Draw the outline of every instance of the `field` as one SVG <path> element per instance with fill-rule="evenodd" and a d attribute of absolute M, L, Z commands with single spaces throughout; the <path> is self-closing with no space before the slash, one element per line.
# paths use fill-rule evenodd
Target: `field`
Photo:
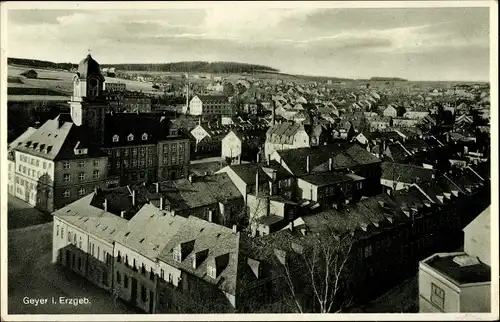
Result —
<path fill-rule="evenodd" d="M 31 95 L 30 89 L 45 89 L 59 93 L 59 95 L 63 96 L 67 95 L 69 97 L 72 93 L 73 89 L 72 80 L 74 73 L 61 70 L 57 70 L 39 69 L 33 68 L 38 74 L 38 78 L 36 79 L 22 78 L 22 84 L 17 82 L 8 82 L 8 88 L 22 88 L 25 90 L 24 95 Z M 151 83 L 143 83 L 137 81 L 106 77 L 106 82 L 120 82 L 126 84 L 127 90 L 136 91 L 142 91 L 145 93 L 158 94 L 158 92 L 153 90 Z M 14 77 L 18 76 L 23 72 L 32 68 L 28 67 L 8 65 L 8 77 Z M 56 95 L 56 93 L 52 93 L 51 95 Z M 23 95 L 23 94 L 16 94 L 17 95 Z"/>

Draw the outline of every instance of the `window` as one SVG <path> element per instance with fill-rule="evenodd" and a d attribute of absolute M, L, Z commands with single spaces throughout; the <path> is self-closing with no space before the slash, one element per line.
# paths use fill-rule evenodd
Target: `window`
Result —
<path fill-rule="evenodd" d="M 71 190 L 67 189 L 63 192 L 63 197 L 67 198 L 70 197 L 70 191 Z"/>
<path fill-rule="evenodd" d="M 134 157 L 137 156 L 137 148 L 133 148 L 132 150 L 132 154 Z"/>
<path fill-rule="evenodd" d="M 128 141 L 133 141 L 134 139 L 134 138 L 133 134 L 129 134 L 127 138 Z"/>
<path fill-rule="evenodd" d="M 43 169 L 46 169 L 47 168 L 47 164 L 44 160 L 43 162 Z"/>
<path fill-rule="evenodd" d="M 76 245 L 77 241 L 76 240 L 76 236 L 77 238 L 76 234 L 73 234 L 73 244 Z"/>
<path fill-rule="evenodd" d="M 85 180 L 85 174 L 86 173 L 82 172 L 80 173 L 79 174 L 79 180 L 81 181 Z"/>
<path fill-rule="evenodd" d="M 116 280 L 117 284 L 120 284 L 121 282 L 121 276 L 120 272 L 117 272 L 116 276 Z"/>
<path fill-rule="evenodd" d="M 177 144 L 176 146 L 176 144 L 172 144 L 171 149 L 172 153 L 175 153 L 176 151 Z"/>
<path fill-rule="evenodd" d="M 128 149 L 124 149 L 123 154 L 124 156 L 128 156 L 129 154 L 129 150 Z"/>
<path fill-rule="evenodd" d="M 147 140 L 148 138 L 147 132 L 146 134 L 145 132 L 142 136 L 142 140 Z"/>
<path fill-rule="evenodd" d="M 57 225 L 56 236 L 59 236 L 59 225 Z"/>
<path fill-rule="evenodd" d="M 116 161 L 115 164 L 115 168 L 119 169 L 120 167 L 120 161 Z"/>
<path fill-rule="evenodd" d="M 173 277 L 171 273 L 169 273 L 168 276 L 168 282 L 171 283 L 172 283 L 173 279 Z"/>
<path fill-rule="evenodd" d="M 174 250 L 173 253 L 173 259 L 178 262 L 181 262 L 181 254 L 178 250 Z"/>
<path fill-rule="evenodd" d="M 141 298 L 142 302 L 146 302 L 147 298 L 146 289 L 145 287 L 141 285 Z"/>
<path fill-rule="evenodd" d="M 128 160 L 123 160 L 124 168 L 128 168 L 129 164 Z"/>
<path fill-rule="evenodd" d="M 164 278 L 164 271 L 165 270 L 161 269 L 160 273 L 161 275 L 160 276 L 163 280 Z"/>
<path fill-rule="evenodd" d="M 369 245 L 367 246 L 366 246 L 364 250 L 365 252 L 365 258 L 370 257 L 372 254 L 372 247 L 373 246 Z"/>
<path fill-rule="evenodd" d="M 78 167 L 81 167 L 79 168 L 84 167 L 85 167 L 85 161 L 83 160 L 79 161 L 78 162 Z"/>
<path fill-rule="evenodd" d="M 86 189 L 84 188 L 80 188 L 78 192 L 78 195 L 81 196 L 85 195 L 86 191 Z"/>
<path fill-rule="evenodd" d="M 94 165 L 95 167 L 99 166 L 100 160 L 96 159 L 95 161 L 94 159 Z"/>
<path fill-rule="evenodd" d="M 64 233 L 64 229 L 62 226 L 61 228 L 61 240 L 63 237 Z"/>
<path fill-rule="evenodd" d="M 207 272 L 208 276 L 210 276 L 212 278 L 216 278 L 216 270 L 215 268 L 211 266 L 207 266 Z"/>
<path fill-rule="evenodd" d="M 91 253 L 93 257 L 95 254 L 95 244 L 92 244 L 91 247 Z"/>
<path fill-rule="evenodd" d="M 437 306 L 442 309 L 444 309 L 444 305 L 445 295 L 444 290 L 439 287 L 433 283 L 431 283 L 431 302 Z"/>
<path fill-rule="evenodd" d="M 124 287 L 125 289 L 128 288 L 128 276 L 126 275 L 124 275 Z"/>
<path fill-rule="evenodd" d="M 79 247 L 81 250 L 82 246 L 82 238 L 80 235 L 79 240 Z"/>
<path fill-rule="evenodd" d="M 135 167 L 133 168 L 137 167 L 137 159 L 133 159 L 132 162 L 132 167 Z"/>
<path fill-rule="evenodd" d="M 99 177 L 99 170 L 94 170 L 93 173 L 93 177 L 94 179 L 98 179 Z"/>

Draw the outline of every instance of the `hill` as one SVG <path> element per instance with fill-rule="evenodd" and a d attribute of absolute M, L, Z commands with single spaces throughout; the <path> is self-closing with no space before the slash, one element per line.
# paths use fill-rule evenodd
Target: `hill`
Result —
<path fill-rule="evenodd" d="M 19 65 L 33 67 L 41 68 L 58 69 L 69 70 L 74 67 L 77 67 L 77 64 L 67 63 L 56 63 L 48 61 L 44 61 L 32 59 L 16 58 L 8 58 L 8 65 Z"/>
<path fill-rule="evenodd" d="M 102 64 L 102 67 L 114 67 L 118 70 L 127 71 L 167 72 L 192 72 L 215 73 L 251 73 L 265 71 L 274 72 L 278 72 L 278 70 L 267 66 L 233 62 L 213 62 L 191 61 L 189 62 L 180 62 L 160 64 Z"/>

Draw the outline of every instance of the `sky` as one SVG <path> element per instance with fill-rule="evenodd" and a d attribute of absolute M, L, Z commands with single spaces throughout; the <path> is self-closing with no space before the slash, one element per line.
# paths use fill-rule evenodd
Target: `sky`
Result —
<path fill-rule="evenodd" d="M 489 8 L 483 8 L 310 8 L 271 8 L 247 7 L 232 3 L 224 6 L 187 9 L 145 10 L 8 10 L 7 49 L 8 57 L 24 58 L 77 63 L 86 56 L 90 48 L 93 57 L 102 64 L 125 63 L 160 63 L 197 60 L 206 61 L 231 61 L 260 64 L 276 68 L 285 73 L 352 78 L 387 77 L 400 77 L 412 80 L 442 80 L 487 81 L 489 77 Z"/>

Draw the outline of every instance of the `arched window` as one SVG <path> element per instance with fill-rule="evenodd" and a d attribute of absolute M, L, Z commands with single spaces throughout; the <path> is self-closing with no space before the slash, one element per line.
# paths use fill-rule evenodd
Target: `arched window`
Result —
<path fill-rule="evenodd" d="M 118 142 L 119 140 L 119 136 L 116 134 L 115 134 L 112 139 L 113 142 Z"/>
<path fill-rule="evenodd" d="M 134 139 L 134 135 L 133 134 L 129 134 L 127 138 L 128 141 L 133 141 Z"/>

